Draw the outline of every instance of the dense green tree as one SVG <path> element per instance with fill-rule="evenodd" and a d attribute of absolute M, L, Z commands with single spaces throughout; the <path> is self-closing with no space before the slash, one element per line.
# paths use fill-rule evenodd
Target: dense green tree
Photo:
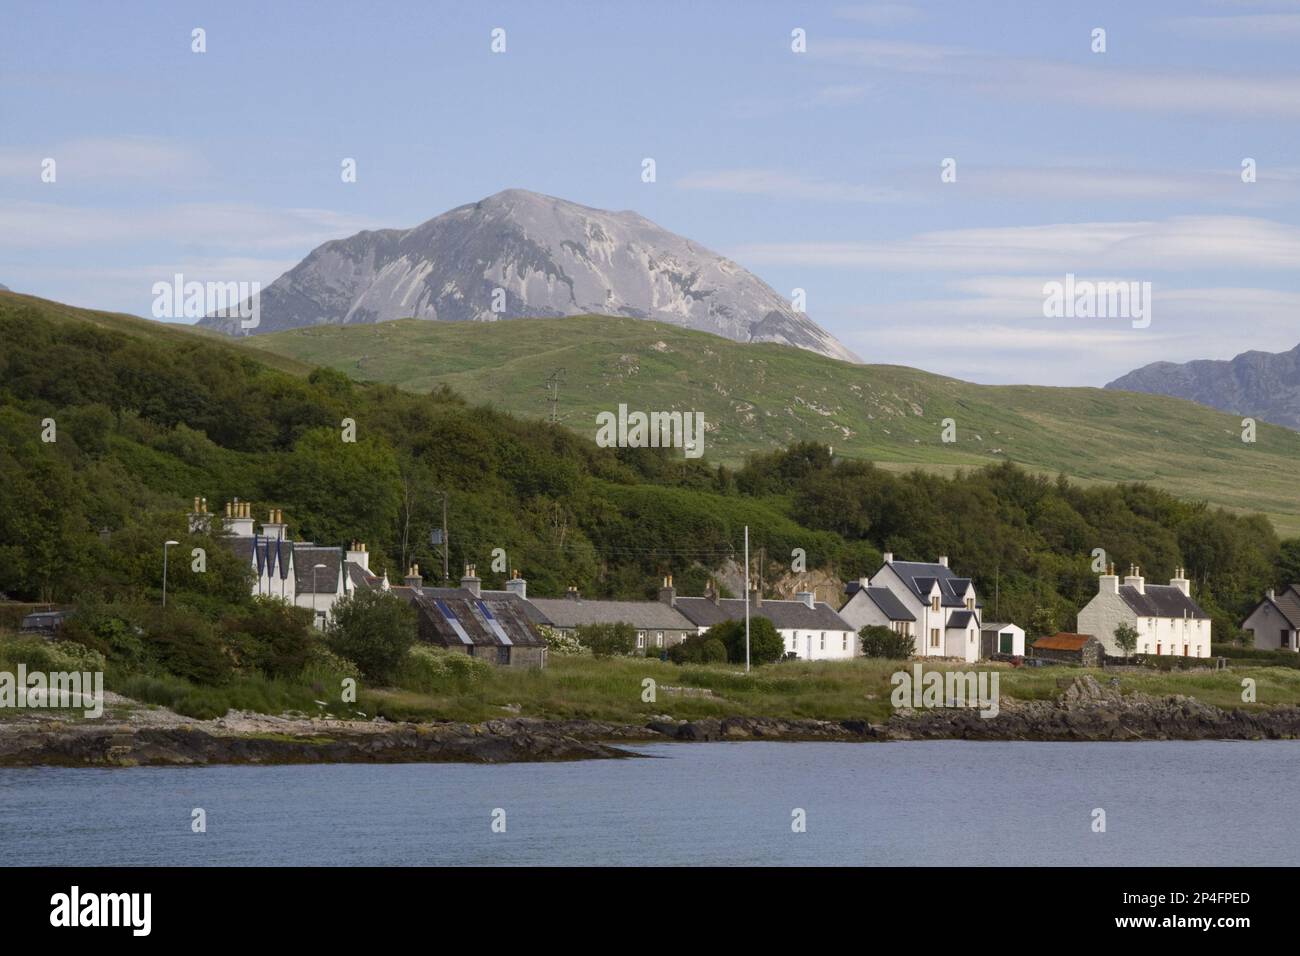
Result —
<path fill-rule="evenodd" d="M 390 682 L 397 673 L 416 638 L 417 613 L 409 604 L 390 592 L 360 590 L 348 595 L 336 602 L 326 637 L 331 650 L 358 665 L 365 676 L 375 683 Z"/>

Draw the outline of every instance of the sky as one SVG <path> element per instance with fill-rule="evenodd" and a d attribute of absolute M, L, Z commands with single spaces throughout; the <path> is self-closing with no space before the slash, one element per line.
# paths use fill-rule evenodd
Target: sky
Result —
<path fill-rule="evenodd" d="M 1142 364 L 1293 349 L 1300 332 L 1300 1 L 1170 0 L 1107 2 L 633 2 L 61 2 L 6 0 L 0 39 L 0 284 L 80 306 L 150 315 L 153 284 L 181 272 L 187 279 L 271 281 L 321 243 L 367 228 L 408 227 L 508 187 L 531 189 L 602 209 L 632 210 L 742 264 L 785 296 L 803 288 L 808 314 L 866 361 L 909 365 L 981 383 L 1100 385 Z M 1123 317 L 1045 317 L 1044 285 L 1077 280 L 1151 283 L 1149 323 Z M 339 175 L 344 159 L 356 160 L 356 182 Z M 492 52 L 492 30 L 504 30 L 505 52 Z M 655 181 L 642 181 L 643 159 L 655 159 Z M 195 28 L 204 30 L 205 52 L 193 52 Z"/>

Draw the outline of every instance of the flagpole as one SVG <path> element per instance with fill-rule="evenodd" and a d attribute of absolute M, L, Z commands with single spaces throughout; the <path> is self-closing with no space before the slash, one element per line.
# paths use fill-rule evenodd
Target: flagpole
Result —
<path fill-rule="evenodd" d="M 746 524 L 744 533 L 745 581 L 745 626 L 746 672 L 750 672 L 750 602 L 749 557 L 749 530 Z"/>

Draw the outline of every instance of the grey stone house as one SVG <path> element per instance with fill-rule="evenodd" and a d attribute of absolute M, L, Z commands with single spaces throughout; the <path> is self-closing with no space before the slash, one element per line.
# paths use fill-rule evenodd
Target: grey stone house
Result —
<path fill-rule="evenodd" d="M 1264 598 L 1241 623 L 1242 629 L 1251 633 L 1253 637 L 1253 647 L 1261 649 L 1285 649 L 1295 651 L 1300 649 L 1300 584 L 1293 584 L 1279 595 L 1272 589 L 1268 590 Z"/>

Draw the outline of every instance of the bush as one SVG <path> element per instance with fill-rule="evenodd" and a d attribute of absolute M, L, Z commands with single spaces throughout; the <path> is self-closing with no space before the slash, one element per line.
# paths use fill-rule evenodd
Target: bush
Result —
<path fill-rule="evenodd" d="M 909 658 L 915 654 L 914 637 L 900 634 L 888 627 L 877 625 L 867 625 L 860 630 L 859 635 L 863 656 L 867 657 L 900 660 Z"/>
<path fill-rule="evenodd" d="M 770 663 L 780 660 L 785 653 L 784 640 L 769 619 L 764 617 L 752 617 L 750 621 L 749 661 L 755 665 Z M 745 624 L 743 620 L 721 622 L 708 629 L 703 636 L 720 641 L 725 647 L 727 661 L 742 665 L 746 660 Z"/>
<path fill-rule="evenodd" d="M 727 649 L 723 642 L 706 634 L 704 635 L 693 635 L 668 649 L 668 659 L 675 664 L 687 664 L 722 663 L 727 661 Z"/>
<path fill-rule="evenodd" d="M 228 643 L 236 650 L 242 663 L 255 668 L 268 677 L 294 677 L 302 672 L 311 648 L 318 640 L 312 623 L 313 613 L 308 609 L 296 607 L 281 599 L 269 597 L 256 597 L 250 606 L 225 617 L 222 622 Z"/>
<path fill-rule="evenodd" d="M 396 684 L 403 689 L 426 694 L 464 691 L 483 684 L 492 676 L 493 668 L 491 664 L 461 652 L 445 650 L 424 645 L 416 645 L 410 649 L 397 675 Z"/>
<path fill-rule="evenodd" d="M 636 649 L 636 630 L 631 624 L 620 622 L 611 624 L 607 623 L 588 625 L 581 625 L 575 628 L 575 635 L 579 643 L 588 648 L 595 657 L 601 658 L 615 656 L 630 656 Z"/>
<path fill-rule="evenodd" d="M 54 672 L 72 672 L 77 671 L 102 672 L 107 664 L 103 654 L 82 644 L 70 641 L 51 642 L 42 638 L 21 637 L 6 641 L 0 647 L 0 660 L 9 665 L 25 664 L 29 671 Z"/>
<path fill-rule="evenodd" d="M 393 594 L 377 591 L 356 591 L 335 603 L 326 641 L 333 652 L 357 663 L 367 678 L 374 682 L 387 683 L 394 679 L 416 638 L 416 612 L 411 606 Z"/>
<path fill-rule="evenodd" d="M 215 627 L 208 619 L 186 608 L 170 607 L 153 609 L 145 626 L 144 637 L 148 655 L 170 674 L 204 685 L 214 686 L 224 684 L 234 675 L 234 665 Z"/>
<path fill-rule="evenodd" d="M 590 649 L 582 645 L 575 636 L 545 625 L 539 625 L 538 629 L 542 636 L 550 653 L 563 656 L 579 656 L 589 654 Z"/>

